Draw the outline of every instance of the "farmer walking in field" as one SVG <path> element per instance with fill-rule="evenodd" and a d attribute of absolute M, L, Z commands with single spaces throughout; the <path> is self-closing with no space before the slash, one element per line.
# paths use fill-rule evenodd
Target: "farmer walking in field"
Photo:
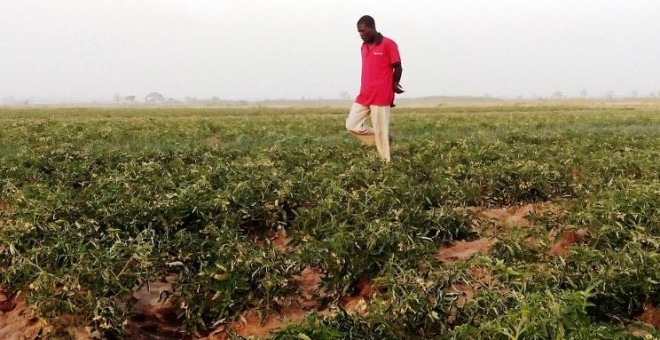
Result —
<path fill-rule="evenodd" d="M 362 142 L 367 145 L 375 145 L 381 158 L 390 163 L 390 137 L 389 133 L 390 111 L 393 104 L 395 94 L 404 93 L 399 83 L 402 73 L 401 61 L 397 44 L 392 40 L 384 36 L 376 30 L 375 21 L 371 16 L 365 15 L 358 20 L 357 28 L 363 43 L 361 47 L 362 67 L 360 92 L 351 108 L 349 115 L 346 121 L 346 128 Z M 367 116 L 371 116 L 372 127 L 364 124 Z"/>

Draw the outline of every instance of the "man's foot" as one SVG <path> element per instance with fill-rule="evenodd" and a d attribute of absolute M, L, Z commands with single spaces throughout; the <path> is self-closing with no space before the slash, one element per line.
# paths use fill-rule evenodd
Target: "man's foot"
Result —
<path fill-rule="evenodd" d="M 365 145 L 367 146 L 371 146 L 375 145 L 375 139 L 373 134 L 358 134 L 352 133 L 353 135 Z"/>
<path fill-rule="evenodd" d="M 393 135 L 389 134 L 391 135 L 388 135 L 388 139 L 390 144 L 392 143 L 394 139 L 395 139 Z"/>

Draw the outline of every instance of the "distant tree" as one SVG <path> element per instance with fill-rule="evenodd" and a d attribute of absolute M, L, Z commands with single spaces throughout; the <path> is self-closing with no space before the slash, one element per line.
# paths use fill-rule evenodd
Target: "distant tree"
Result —
<path fill-rule="evenodd" d="M 114 96 L 114 100 L 116 103 L 120 103 L 125 102 L 134 103 L 136 99 L 136 97 L 132 95 L 127 96 L 123 96 L 118 93 L 117 92 Z"/>
<path fill-rule="evenodd" d="M 145 98 L 145 101 L 149 103 L 161 103 L 165 101 L 165 97 L 161 94 L 156 92 L 151 92 L 153 93 L 149 93 Z"/>
<path fill-rule="evenodd" d="M 580 94 L 582 98 L 586 98 L 588 95 L 588 93 L 586 89 L 582 89 L 580 92 Z"/>
<path fill-rule="evenodd" d="M 350 94 L 346 91 L 341 91 L 339 94 L 339 98 L 342 100 L 350 100 L 351 98 Z"/>
<path fill-rule="evenodd" d="M 563 93 L 560 91 L 555 91 L 553 94 L 553 98 L 558 99 L 564 98 L 563 97 Z"/>
<path fill-rule="evenodd" d="M 615 95 L 614 91 L 610 90 L 606 92 L 605 97 L 608 99 L 613 99 Z"/>
<path fill-rule="evenodd" d="M 657 95 L 653 92 L 650 92 L 649 95 L 649 97 L 653 98 Z"/>
<path fill-rule="evenodd" d="M 637 98 L 639 94 L 640 93 L 636 90 L 633 90 L 631 93 L 631 97 L 633 98 Z"/>

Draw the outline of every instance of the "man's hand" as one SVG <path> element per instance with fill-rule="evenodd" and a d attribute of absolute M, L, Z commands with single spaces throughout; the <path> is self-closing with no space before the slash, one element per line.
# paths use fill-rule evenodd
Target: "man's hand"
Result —
<path fill-rule="evenodd" d="M 393 89 L 396 94 L 400 94 L 404 92 L 404 91 L 402 87 L 398 82 L 394 82 L 393 85 Z"/>

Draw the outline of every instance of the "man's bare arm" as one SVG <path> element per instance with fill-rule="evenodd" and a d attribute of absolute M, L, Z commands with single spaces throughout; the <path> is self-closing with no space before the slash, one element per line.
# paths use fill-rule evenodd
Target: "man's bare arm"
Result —
<path fill-rule="evenodd" d="M 395 93 L 399 94 L 404 92 L 402 88 L 399 84 L 402 74 L 403 69 L 402 68 L 400 61 L 399 63 L 392 64 L 393 70 L 393 89 Z"/>

